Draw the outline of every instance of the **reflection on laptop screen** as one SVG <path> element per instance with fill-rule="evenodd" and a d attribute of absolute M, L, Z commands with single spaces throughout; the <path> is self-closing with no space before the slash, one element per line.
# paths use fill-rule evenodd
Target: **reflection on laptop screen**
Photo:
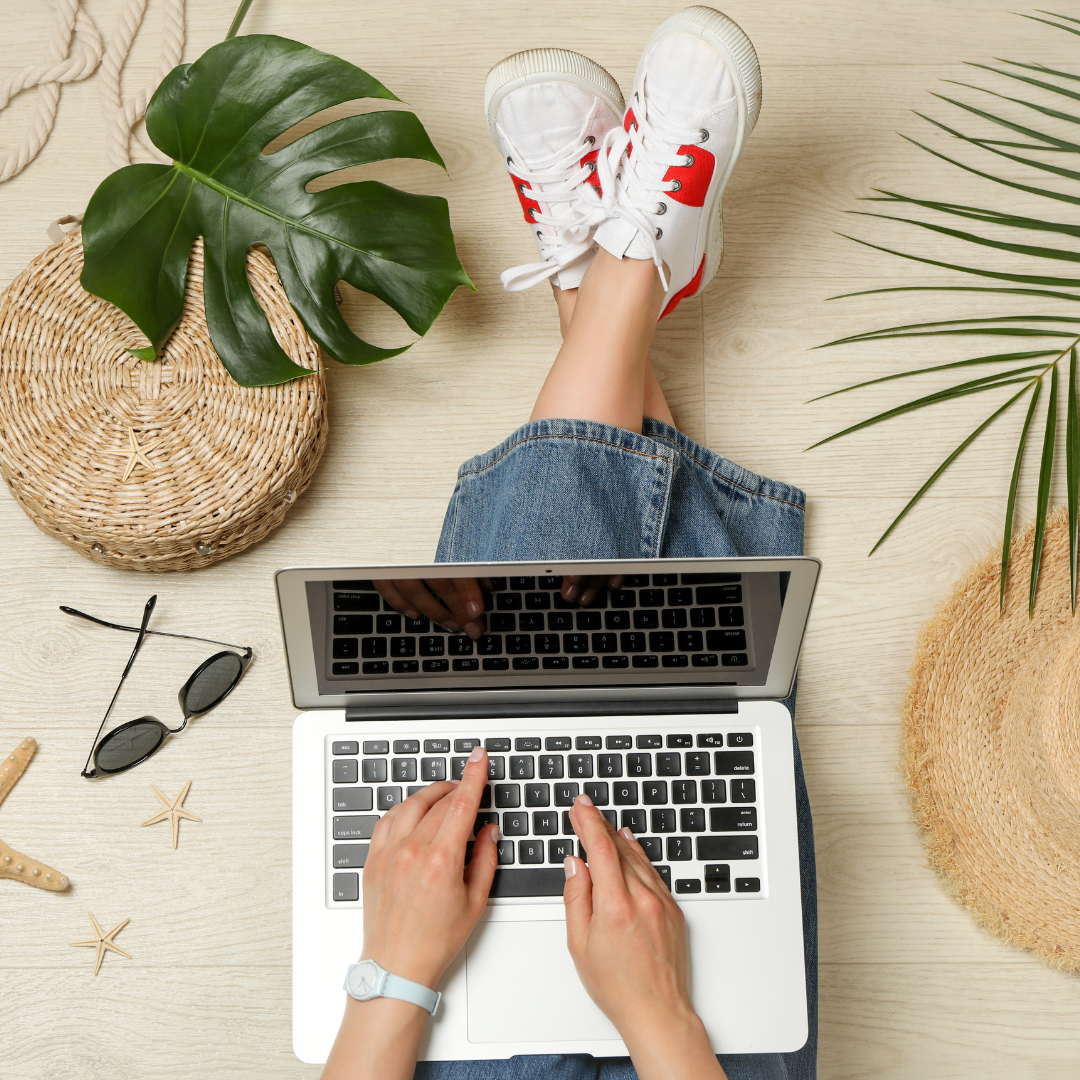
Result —
<path fill-rule="evenodd" d="M 554 574 L 481 578 L 485 632 L 476 640 L 463 633 L 452 633 L 426 617 L 410 618 L 386 599 L 403 591 L 388 580 L 332 579 L 305 582 L 320 695 L 408 689 L 428 690 L 497 687 L 591 687 L 687 685 L 765 685 L 789 576 L 785 570 L 737 573 L 673 573 L 625 575 L 619 587 L 601 590 L 588 606 L 565 600 L 560 593 L 562 578 Z M 409 581 L 405 586 L 424 586 L 422 581 Z"/>

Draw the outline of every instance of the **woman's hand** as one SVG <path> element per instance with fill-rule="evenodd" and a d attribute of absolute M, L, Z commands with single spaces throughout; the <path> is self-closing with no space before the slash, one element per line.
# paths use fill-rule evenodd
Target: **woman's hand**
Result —
<path fill-rule="evenodd" d="M 364 937 L 362 959 L 372 959 L 392 973 L 433 988 L 466 942 L 485 907 L 497 863 L 496 827 L 488 824 L 477 837 L 471 861 L 465 865 L 466 845 L 471 836 L 487 776 L 486 752 L 479 747 L 472 752 L 460 783 L 444 782 L 432 784 L 390 810 L 375 827 L 363 873 Z"/>
<path fill-rule="evenodd" d="M 410 618 L 417 618 L 423 615 L 452 633 L 465 633 L 475 640 L 484 633 L 483 615 L 484 609 L 483 591 L 491 591 L 490 579 L 466 578 L 430 578 L 426 579 L 386 579 L 373 581 L 374 588 L 393 607 Z"/>
<path fill-rule="evenodd" d="M 685 926 L 682 912 L 629 829 L 617 833 L 586 796 L 581 795 L 570 811 L 574 829 L 588 855 L 588 864 L 573 856 L 563 863 L 567 876 L 564 894 L 568 946 L 580 978 L 588 993 L 618 1030 L 628 1048 L 641 1080 L 719 1078 L 724 1076 L 690 1000 Z"/>

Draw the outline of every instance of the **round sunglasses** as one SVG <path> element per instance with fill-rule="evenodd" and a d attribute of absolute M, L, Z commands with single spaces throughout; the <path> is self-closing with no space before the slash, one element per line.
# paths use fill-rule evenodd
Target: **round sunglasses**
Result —
<path fill-rule="evenodd" d="M 147 625 L 158 600 L 156 594 L 146 602 L 140 627 L 133 627 L 107 622 L 65 605 L 60 610 L 102 626 L 138 634 L 137 640 L 94 739 L 94 743 L 81 774 L 87 778 L 120 773 L 136 766 L 155 754 L 169 736 L 183 731 L 191 719 L 206 714 L 222 702 L 237 685 L 253 659 L 253 649 L 195 636 L 148 630 Z M 180 689 L 178 698 L 183 720 L 177 728 L 170 728 L 153 716 L 146 715 L 121 725 L 100 738 L 129 672 L 147 636 L 151 634 L 227 646 L 226 650 L 215 653 L 198 666 Z M 241 654 L 229 650 L 242 649 Z"/>

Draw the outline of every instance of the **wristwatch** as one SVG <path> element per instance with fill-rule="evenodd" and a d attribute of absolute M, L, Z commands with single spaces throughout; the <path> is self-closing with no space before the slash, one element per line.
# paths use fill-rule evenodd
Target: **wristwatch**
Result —
<path fill-rule="evenodd" d="M 417 1005 L 434 1015 L 441 999 L 442 994 L 422 985 L 391 974 L 374 961 L 369 959 L 349 966 L 343 988 L 356 1000 L 365 1001 L 380 997 L 398 999 Z"/>

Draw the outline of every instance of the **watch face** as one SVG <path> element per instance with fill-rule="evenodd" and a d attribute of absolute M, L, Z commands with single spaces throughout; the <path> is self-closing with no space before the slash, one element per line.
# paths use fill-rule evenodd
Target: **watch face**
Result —
<path fill-rule="evenodd" d="M 377 965 L 372 961 L 363 961 L 354 968 L 350 980 L 350 985 L 353 996 L 360 999 L 370 998 L 377 995 L 380 978 L 380 972 Z"/>

